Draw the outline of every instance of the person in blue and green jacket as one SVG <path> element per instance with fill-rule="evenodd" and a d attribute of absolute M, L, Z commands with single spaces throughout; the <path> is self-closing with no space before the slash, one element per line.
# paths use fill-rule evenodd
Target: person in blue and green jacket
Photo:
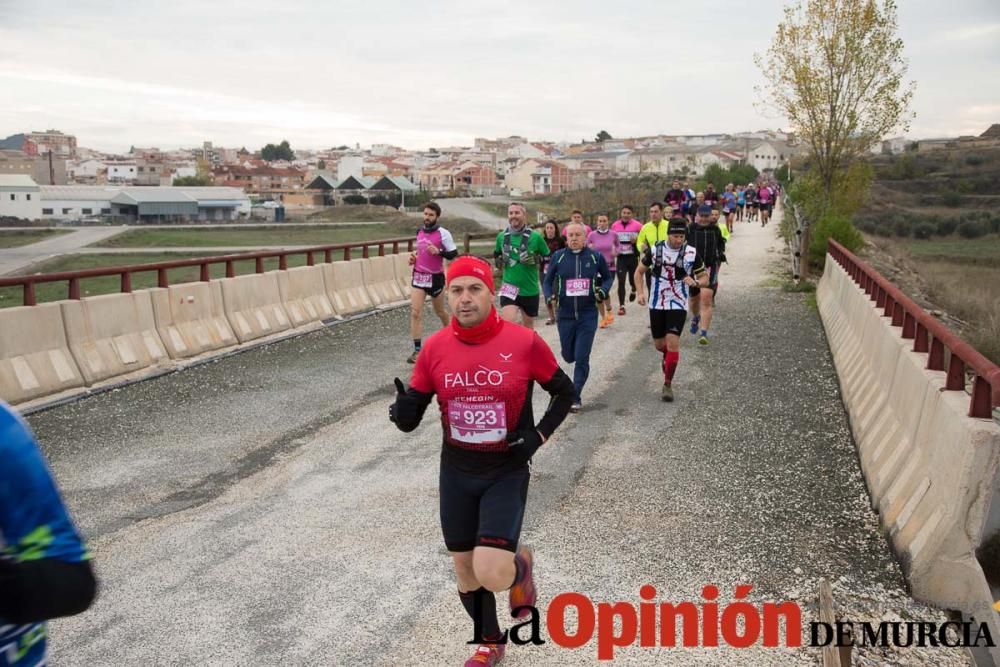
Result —
<path fill-rule="evenodd" d="M 15 411 L 0 400 L 0 667 L 35 667 L 46 664 L 47 619 L 78 614 L 88 608 L 96 595 L 97 584 L 90 562 L 90 556 L 62 501 L 51 474 L 29 427 Z"/>

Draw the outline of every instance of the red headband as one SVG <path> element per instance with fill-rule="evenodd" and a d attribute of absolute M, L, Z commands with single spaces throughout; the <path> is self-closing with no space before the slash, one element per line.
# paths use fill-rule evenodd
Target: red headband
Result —
<path fill-rule="evenodd" d="M 487 262 L 477 257 L 468 255 L 464 255 L 451 262 L 447 272 L 447 282 L 450 284 L 456 277 L 468 276 L 476 278 L 484 282 L 491 293 L 494 293 L 494 287 L 492 266 Z"/>

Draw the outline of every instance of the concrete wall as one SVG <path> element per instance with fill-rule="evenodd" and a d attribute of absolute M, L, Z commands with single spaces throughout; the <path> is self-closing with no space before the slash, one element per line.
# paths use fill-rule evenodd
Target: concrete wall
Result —
<path fill-rule="evenodd" d="M 149 290 L 158 335 L 171 358 L 176 359 L 185 359 L 233 347 L 239 343 L 226 316 L 223 301 L 221 280 L 208 282 L 183 283 L 166 289 L 156 288 Z"/>
<path fill-rule="evenodd" d="M 122 294 L 115 294 L 0 310 L 0 399 L 23 408 L 166 370 L 177 369 L 203 357 L 272 339 L 296 330 L 305 331 L 323 326 L 323 322 L 369 311 L 393 303 L 401 303 L 409 290 L 409 269 L 405 254 L 356 260 L 210 281 L 189 283 Z"/>
<path fill-rule="evenodd" d="M 0 310 L 0 399 L 13 404 L 83 386 L 84 380 L 69 349 L 59 303 L 25 306 Z"/>
<path fill-rule="evenodd" d="M 290 329 L 292 325 L 282 303 L 276 270 L 264 273 L 242 276 L 221 280 L 224 308 L 228 319 L 237 338 L 242 343 L 284 332 Z"/>
<path fill-rule="evenodd" d="M 69 348 L 88 386 L 110 378 L 146 370 L 170 360 L 157 332 L 149 292 L 136 292 L 129 294 L 112 294 L 60 302 Z"/>
<path fill-rule="evenodd" d="M 945 372 L 926 370 L 927 354 L 912 352 L 913 341 L 901 338 L 901 328 L 895 326 L 829 254 L 817 294 L 820 311 L 840 380 L 841 390 L 873 505 L 899 559 L 916 598 L 947 609 L 957 609 L 980 620 L 989 620 L 994 637 L 1000 636 L 1000 615 L 991 609 L 993 599 L 975 551 L 998 529 L 989 519 L 1000 499 L 1000 427 L 991 419 L 968 418 L 969 396 L 963 391 L 947 391 Z M 994 660 L 1000 664 L 1000 652 L 994 649 Z"/>

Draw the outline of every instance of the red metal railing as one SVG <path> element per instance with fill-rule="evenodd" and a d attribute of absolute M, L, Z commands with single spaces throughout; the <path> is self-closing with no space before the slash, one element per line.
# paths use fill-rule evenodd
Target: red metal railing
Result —
<path fill-rule="evenodd" d="M 861 260 L 837 242 L 831 239 L 827 251 L 866 293 L 886 317 L 891 317 L 893 326 L 901 327 L 902 338 L 914 340 L 912 351 L 928 354 L 927 369 L 946 371 L 946 390 L 964 390 L 966 370 L 973 372 L 969 417 L 990 418 L 994 407 L 1000 406 L 1000 367 L 990 361 L 919 306 L 865 262 Z"/>
<path fill-rule="evenodd" d="M 196 266 L 200 267 L 199 281 L 210 281 L 209 267 L 214 264 L 225 264 L 226 277 L 235 277 L 235 261 L 255 260 L 255 273 L 264 273 L 264 260 L 278 258 L 279 270 L 288 269 L 288 255 L 306 255 L 306 266 L 315 266 L 317 256 L 322 254 L 322 263 L 333 262 L 333 253 L 342 252 L 344 261 L 350 261 L 353 250 L 360 248 L 362 258 L 368 258 L 370 254 L 369 247 L 377 246 L 379 256 L 385 256 L 387 245 L 393 254 L 399 253 L 401 244 L 406 244 L 407 251 L 413 251 L 414 237 L 395 238 L 320 246 L 299 249 L 259 251 L 220 256 L 214 256 L 145 264 L 112 267 L 74 271 L 0 278 L 0 287 L 22 286 L 22 304 L 28 306 L 37 305 L 35 286 L 43 283 L 68 282 L 68 299 L 80 299 L 80 283 L 81 279 L 120 275 L 120 293 L 132 292 L 132 274 L 156 271 L 158 287 L 169 287 L 168 270 L 178 268 Z"/>

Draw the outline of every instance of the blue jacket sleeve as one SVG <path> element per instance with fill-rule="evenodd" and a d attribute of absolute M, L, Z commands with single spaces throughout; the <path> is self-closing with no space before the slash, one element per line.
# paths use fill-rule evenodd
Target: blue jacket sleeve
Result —
<path fill-rule="evenodd" d="M 553 295 L 553 284 L 556 274 L 556 268 L 558 264 L 558 260 L 564 251 L 565 250 L 561 249 L 555 252 L 546 270 L 542 283 L 543 294 L 547 302 Z"/>

